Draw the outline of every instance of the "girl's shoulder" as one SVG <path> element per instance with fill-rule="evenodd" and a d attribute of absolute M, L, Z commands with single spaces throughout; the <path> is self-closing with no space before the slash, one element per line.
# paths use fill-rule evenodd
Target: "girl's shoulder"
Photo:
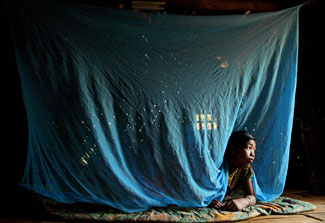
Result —
<path fill-rule="evenodd" d="M 238 167 L 235 168 L 230 170 L 230 175 L 235 175 L 241 179 L 242 180 L 247 180 L 252 177 L 253 173 L 253 170 L 250 164 L 246 165 L 245 165 Z"/>
<path fill-rule="evenodd" d="M 244 166 L 242 171 L 242 175 L 245 181 L 246 180 L 247 180 L 251 178 L 253 174 L 253 170 L 250 164 Z"/>

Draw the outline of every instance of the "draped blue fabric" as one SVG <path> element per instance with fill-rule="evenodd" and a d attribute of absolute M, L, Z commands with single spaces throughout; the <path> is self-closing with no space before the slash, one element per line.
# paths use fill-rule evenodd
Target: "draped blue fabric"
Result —
<path fill-rule="evenodd" d="M 106 204 L 126 212 L 133 212 L 171 204 L 188 207 L 200 207 L 208 205 L 212 199 L 222 200 L 226 192 L 227 182 L 227 164 L 223 159 L 229 135 L 236 130 L 247 130 L 257 138 L 256 158 L 253 164 L 254 173 L 253 184 L 257 199 L 265 201 L 278 197 L 283 191 L 287 172 L 296 83 L 298 43 L 298 18 L 299 6 L 275 12 L 216 16 L 190 16 L 163 14 L 156 14 L 82 5 L 60 1 L 18 1 L 8 5 L 18 69 L 21 81 L 28 122 L 29 137 L 27 162 L 21 185 L 32 190 L 65 203 L 84 202 Z"/>

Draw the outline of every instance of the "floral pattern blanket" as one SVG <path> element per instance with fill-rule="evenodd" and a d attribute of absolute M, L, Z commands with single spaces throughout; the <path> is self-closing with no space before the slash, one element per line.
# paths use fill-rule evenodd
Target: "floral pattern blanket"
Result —
<path fill-rule="evenodd" d="M 104 205 L 90 204 L 86 203 L 66 204 L 58 202 L 48 198 L 42 197 L 41 199 L 42 203 L 50 214 L 65 220 L 86 220 L 90 221 L 125 222 L 192 222 L 224 222 L 245 220 L 251 218 L 263 215 L 280 214 L 293 214 L 316 209 L 316 206 L 310 203 L 287 197 L 280 197 L 270 202 L 258 202 L 256 205 L 248 207 L 241 211 L 223 211 L 208 207 L 200 208 L 187 208 L 175 206 L 170 206 L 162 208 L 153 208 L 147 211 L 132 213 L 125 213 Z"/>

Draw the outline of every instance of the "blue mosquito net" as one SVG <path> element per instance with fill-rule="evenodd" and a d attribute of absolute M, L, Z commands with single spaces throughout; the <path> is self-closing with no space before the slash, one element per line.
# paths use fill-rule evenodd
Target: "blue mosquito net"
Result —
<path fill-rule="evenodd" d="M 230 134 L 235 130 L 247 130 L 257 138 L 256 158 L 252 166 L 254 171 L 253 184 L 257 199 L 264 201 L 275 199 L 283 192 L 287 172 L 296 83 L 298 44 L 298 18 L 300 6 L 279 11 L 244 15 L 192 16 L 147 13 L 85 5 L 60 1 L 26 1 L 8 2 L 8 7 L 16 56 L 28 121 L 29 138 L 27 162 L 21 185 L 36 192 L 65 203 L 88 202 L 108 205 L 126 212 L 135 212 L 172 204 L 187 207 L 200 207 L 208 205 L 212 199 L 222 200 L 225 195 L 228 180 L 227 165 L 222 161 Z"/>

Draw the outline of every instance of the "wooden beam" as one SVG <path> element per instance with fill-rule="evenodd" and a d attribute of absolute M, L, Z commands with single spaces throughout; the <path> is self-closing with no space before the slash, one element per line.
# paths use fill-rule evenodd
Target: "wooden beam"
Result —
<path fill-rule="evenodd" d="M 268 1 L 258 0 L 202 0 L 166 0 L 167 4 L 171 5 L 175 7 L 187 8 L 201 10 L 225 11 L 271 11 L 278 10 L 280 7 L 280 3 Z"/>
<path fill-rule="evenodd" d="M 132 9 L 145 10 L 164 10 L 165 8 L 166 2 L 164 1 L 132 1 Z"/>

